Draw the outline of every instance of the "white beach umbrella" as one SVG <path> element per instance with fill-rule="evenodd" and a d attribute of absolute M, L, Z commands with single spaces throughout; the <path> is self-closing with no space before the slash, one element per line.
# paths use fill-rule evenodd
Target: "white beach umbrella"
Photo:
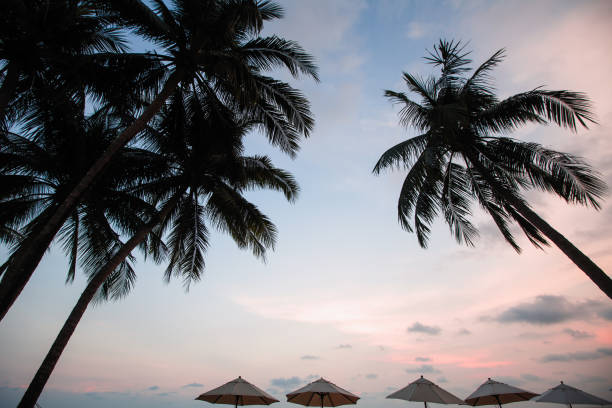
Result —
<path fill-rule="evenodd" d="M 278 400 L 252 384 L 246 381 L 239 376 L 239 377 L 219 387 L 199 395 L 196 399 L 216 404 L 228 404 L 237 406 L 252 405 L 269 405 L 275 402 L 279 402 Z"/>
<path fill-rule="evenodd" d="M 422 376 L 420 378 L 401 389 L 387 396 L 386 398 L 393 399 L 400 399 L 408 401 L 424 402 L 425 408 L 427 408 L 427 402 L 443 404 L 465 404 L 465 402 Z"/>
<path fill-rule="evenodd" d="M 500 405 L 509 403 L 529 400 L 539 394 L 523 390 L 519 388 L 503 383 L 492 380 L 490 378 L 480 386 L 469 396 L 464 401 L 469 405 L 475 406 L 486 405 Z"/>
<path fill-rule="evenodd" d="M 349 392 L 322 378 L 319 379 L 301 388 L 286 395 L 288 402 L 299 404 L 307 406 L 334 407 L 344 405 L 355 404 L 360 397 Z"/>
<path fill-rule="evenodd" d="M 568 405 L 571 408 L 573 404 L 604 405 L 612 405 L 612 402 L 608 401 L 565 384 L 561 381 L 560 385 L 550 389 L 531 401 L 539 402 L 556 403 Z"/>

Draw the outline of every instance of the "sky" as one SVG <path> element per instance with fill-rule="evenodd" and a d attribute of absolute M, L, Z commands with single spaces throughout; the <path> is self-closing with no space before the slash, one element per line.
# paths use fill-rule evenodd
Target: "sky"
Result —
<path fill-rule="evenodd" d="M 264 263 L 238 248 L 224 234 L 214 234 L 203 279 L 186 292 L 180 281 L 162 282 L 163 266 L 140 260 L 137 265 L 138 280 L 134 291 L 124 300 L 89 308 L 62 356 L 39 401 L 40 407 L 199 407 L 207 404 L 193 398 L 240 375 L 283 401 L 274 407 L 290 407 L 283 395 L 321 376 L 360 396 L 358 406 L 389 408 L 419 405 L 383 397 L 423 375 L 463 399 L 490 377 L 540 394 L 562 381 L 612 401 L 612 302 L 554 246 L 538 251 L 522 238 L 520 256 L 505 243 L 491 221 L 477 210 L 473 216 L 481 235 L 474 248 L 456 245 L 442 219 L 435 222 L 427 251 L 397 224 L 396 201 L 405 172 L 395 171 L 375 176 L 370 172 L 381 153 L 415 133 L 398 125 L 398 109 L 382 96 L 385 88 L 403 92 L 402 71 L 427 75 L 436 73 L 422 58 L 440 38 L 466 41 L 475 65 L 503 47 L 507 57 L 494 73 L 498 95 L 504 97 L 540 86 L 586 92 L 591 99 L 598 123 L 574 133 L 552 126 L 526 126 L 512 136 L 584 157 L 612 186 L 612 41 L 612 1 L 497 1 L 315 0 L 280 2 L 287 16 L 266 25 L 264 32 L 297 41 L 315 57 L 320 68 L 320 84 L 308 79 L 291 80 L 311 101 L 317 127 L 293 160 L 269 147 L 261 134 L 248 137 L 248 152 L 270 154 L 276 165 L 292 172 L 302 186 L 298 201 L 291 205 L 275 192 L 251 192 L 248 196 L 274 221 L 279 231 L 277 246 Z M 52 247 L 18 301 L 0 324 L 0 407 L 15 407 L 84 286 L 83 274 L 71 285 L 63 285 L 68 263 L 60 248 Z M 607 271 L 612 270 L 612 200 L 605 200 L 601 210 L 572 206 L 545 193 L 529 192 L 532 208 Z M 533 403 L 517 403 L 516 408 L 537 406 Z M 289 79 L 286 73 L 278 72 L 277 78 Z"/>

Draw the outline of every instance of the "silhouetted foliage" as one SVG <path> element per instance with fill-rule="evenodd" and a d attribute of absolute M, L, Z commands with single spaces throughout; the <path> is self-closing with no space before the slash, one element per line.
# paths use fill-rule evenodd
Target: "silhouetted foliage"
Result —
<path fill-rule="evenodd" d="M 384 96 L 402 106 L 399 115 L 401 126 L 415 128 L 420 134 L 396 145 L 383 153 L 373 170 L 377 174 L 387 168 L 405 168 L 408 172 L 401 189 L 398 204 L 398 216 L 401 226 L 408 231 L 415 231 L 420 245 L 427 248 L 431 223 L 439 215 L 443 216 L 458 243 L 473 245 L 478 232 L 470 220 L 472 202 L 476 201 L 492 218 L 505 240 L 519 253 L 520 248 L 510 228 L 510 223 L 516 223 L 534 246 L 541 247 L 551 240 L 595 282 L 608 296 L 612 297 L 612 281 L 602 270 L 530 209 L 522 194 L 525 189 L 537 189 L 555 194 L 568 202 L 600 208 L 599 202 L 607 188 L 597 173 L 579 157 L 548 149 L 536 143 L 519 141 L 507 135 L 522 125 L 553 123 L 573 131 L 594 121 L 589 100 L 584 94 L 565 90 L 553 91 L 538 88 L 500 100 L 495 95 L 489 72 L 503 60 L 505 50 L 499 50 L 476 69 L 468 68 L 471 61 L 460 42 L 441 40 L 426 58 L 427 62 L 441 69 L 440 77 L 423 78 L 403 72 L 403 78 L 410 93 L 416 96 L 416 100 L 409 94 L 387 90 Z"/>
<path fill-rule="evenodd" d="M 66 35 L 61 26 L 49 23 L 47 31 L 59 33 L 49 47 L 52 58 L 39 58 L 30 71 L 45 77 L 26 92 L 18 93 L 11 109 L 17 113 L 9 118 L 19 120 L 31 107 L 36 108 L 39 95 L 50 90 L 38 84 L 46 83 L 49 73 L 62 72 L 52 90 L 63 89 L 84 107 L 87 100 L 122 121 L 122 130 L 50 214 L 46 221 L 12 253 L 0 283 L 0 319 L 4 316 L 25 285 L 60 228 L 70 216 L 82 195 L 109 164 L 120 149 L 145 131 L 149 122 L 157 115 L 178 87 L 205 95 L 219 105 L 248 118 L 268 137 L 271 143 L 290 155 L 296 154 L 301 136 L 308 136 L 314 124 L 308 102 L 301 92 L 282 82 L 265 75 L 265 71 L 284 66 L 294 77 L 303 74 L 317 79 L 317 69 L 312 59 L 297 43 L 274 36 L 259 37 L 264 21 L 282 17 L 282 8 L 268 1 L 244 0 L 176 0 L 169 4 L 161 1 L 153 2 L 153 9 L 140 0 L 109 0 L 85 1 L 50 0 L 25 2 L 18 15 L 27 24 L 34 24 L 28 13 L 31 8 L 46 23 L 45 8 L 70 9 L 64 13 L 76 19 L 65 23 L 82 24 L 83 18 L 94 27 L 87 31 L 74 30 L 75 40 Z M 136 54 L 123 53 L 122 29 L 130 29 L 159 48 L 155 52 Z M 68 64 L 78 76 L 63 74 L 64 61 L 55 50 L 66 44 L 79 43 L 79 37 L 87 46 L 64 47 L 79 57 L 78 61 Z M 11 63 L 21 67 L 20 53 L 2 53 L 4 84 L 9 84 Z M 15 42 L 47 37 L 42 33 L 17 35 Z M 15 236 L 19 232 L 3 225 L 4 234 Z M 26 74 L 20 73 L 19 82 Z"/>

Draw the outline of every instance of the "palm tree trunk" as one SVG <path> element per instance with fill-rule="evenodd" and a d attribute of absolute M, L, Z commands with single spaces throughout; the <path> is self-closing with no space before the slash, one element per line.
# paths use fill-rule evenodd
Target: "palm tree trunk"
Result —
<path fill-rule="evenodd" d="M 0 118 L 4 117 L 8 105 L 16 91 L 19 77 L 18 67 L 13 63 L 9 63 L 6 68 L 7 72 L 1 87 L 0 88 Z"/>
<path fill-rule="evenodd" d="M 526 219 L 539 230 L 548 238 L 573 262 L 612 300 L 612 279 L 588 257 L 582 252 L 560 233 L 556 230 L 527 206 L 518 200 L 509 199 L 511 205 Z"/>
<path fill-rule="evenodd" d="M 20 246 L 15 253 L 11 255 L 8 261 L 9 265 L 0 280 L 0 321 L 2 320 L 25 286 L 31 277 L 31 273 L 20 273 L 20 270 L 29 270 L 34 271 L 48 248 L 51 244 L 55 235 L 65 220 L 65 217 L 58 226 L 43 238 L 39 232 L 47 226 L 45 222 L 39 223 L 40 227 L 36 228 Z M 12 266 L 17 263 L 21 269 Z"/>
<path fill-rule="evenodd" d="M 92 166 L 59 206 L 39 233 L 23 249 L 10 265 L 12 283 L 1 292 L 0 313 L 0 321 L 2 320 L 27 283 L 62 224 L 75 207 L 81 195 L 110 161 L 115 153 L 124 146 L 143 129 L 151 119 L 161 108 L 163 104 L 175 90 L 181 79 L 181 74 L 175 71 L 167 80 L 162 90 L 145 110 L 142 115 L 126 128 L 111 144 L 102 155 Z"/>
<path fill-rule="evenodd" d="M 90 303 L 97 291 L 108 277 L 131 252 L 135 247 L 143 241 L 154 227 L 167 216 L 177 204 L 181 194 L 177 193 L 151 221 L 145 225 L 131 238 L 123 246 L 101 270 L 96 273 L 84 290 L 60 331 L 20 402 L 17 408 L 33 408 L 35 405 L 63 351 Z"/>
<path fill-rule="evenodd" d="M 520 200 L 506 190 L 495 178 L 490 176 L 488 171 L 484 168 L 478 158 L 477 153 L 466 153 L 465 154 L 471 163 L 487 181 L 493 187 L 528 221 L 549 239 L 573 262 L 612 300 L 612 279 L 596 264 L 561 234 Z"/>

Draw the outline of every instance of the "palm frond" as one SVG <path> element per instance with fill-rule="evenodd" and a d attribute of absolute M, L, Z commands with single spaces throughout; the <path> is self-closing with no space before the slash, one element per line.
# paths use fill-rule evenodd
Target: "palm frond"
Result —
<path fill-rule="evenodd" d="M 242 189 L 257 187 L 260 188 L 266 188 L 282 192 L 289 202 L 294 202 L 297 198 L 299 191 L 299 187 L 294 177 L 288 172 L 273 166 L 269 157 L 265 156 L 253 156 L 249 157 L 241 157 L 242 180 L 235 180 L 233 184 Z"/>
<path fill-rule="evenodd" d="M 468 57 L 470 53 L 464 51 L 466 44 L 462 44 L 461 41 L 451 41 L 440 39 L 439 43 L 433 48 L 433 51 L 428 51 L 429 55 L 425 57 L 425 60 L 432 65 L 441 67 L 441 75 L 439 79 L 436 83 L 436 87 L 452 86 L 456 81 L 461 79 L 460 74 L 470 70 L 466 66 L 472 62 Z"/>
<path fill-rule="evenodd" d="M 294 77 L 298 77 L 300 73 L 312 77 L 315 81 L 319 82 L 318 69 L 313 57 L 304 51 L 302 47 L 295 41 L 286 40 L 276 36 L 257 38 L 251 40 L 240 47 L 239 52 L 246 60 L 249 66 L 257 67 L 260 70 L 269 70 L 279 67 L 285 67 Z"/>
<path fill-rule="evenodd" d="M 538 249 L 543 249 L 543 246 L 549 246 L 548 242 L 541 232 L 532 224 L 519 213 L 512 206 L 508 205 L 505 208 L 510 217 L 515 220 L 531 243 Z"/>
<path fill-rule="evenodd" d="M 415 231 L 419 245 L 423 248 L 427 248 L 429 237 L 431 230 L 430 226 L 438 214 L 440 207 L 441 183 L 442 175 L 440 171 L 440 167 L 427 165 L 426 172 L 423 183 L 420 188 L 414 204 L 414 221 Z"/>
<path fill-rule="evenodd" d="M 467 218 L 471 215 L 470 206 L 471 193 L 466 169 L 461 165 L 454 163 L 451 155 L 446 168 L 441 195 L 441 201 L 442 207 L 446 221 L 453 235 L 458 243 L 474 246 L 474 239 L 478 237 L 478 232 L 476 228 Z"/>
<path fill-rule="evenodd" d="M 479 171 L 469 165 L 467 169 L 469 185 L 473 195 L 477 198 L 478 202 L 481 206 L 491 217 L 505 240 L 518 254 L 522 251 L 510 229 L 509 225 L 510 217 L 502 205 L 498 204 L 499 199 Z"/>
<path fill-rule="evenodd" d="M 412 216 L 415 204 L 427 176 L 427 171 L 429 166 L 428 161 L 434 153 L 431 148 L 423 151 L 410 169 L 403 183 L 398 200 L 398 219 L 402 227 L 409 232 L 413 231 L 410 220 Z"/>
<path fill-rule="evenodd" d="M 385 96 L 395 104 L 399 104 L 403 105 L 399 113 L 400 123 L 403 127 L 413 126 L 422 131 L 428 129 L 430 125 L 429 110 L 425 107 L 411 100 L 402 92 L 396 92 L 389 90 L 385 90 Z"/>
<path fill-rule="evenodd" d="M 537 88 L 531 91 L 517 94 L 499 102 L 493 106 L 478 114 L 477 126 L 497 132 L 514 130 L 519 126 L 530 122 L 540 124 L 551 122 L 574 131 L 577 131 L 577 123 L 587 128 L 587 122 L 596 123 L 591 110 L 591 103 L 583 93 L 567 91 L 550 91 Z"/>
<path fill-rule="evenodd" d="M 147 39 L 159 42 L 165 46 L 169 45 L 167 41 L 167 36 L 169 29 L 165 21 L 161 18 L 141 0 L 105 0 L 106 11 L 110 14 L 115 16 L 124 25 L 135 31 L 138 34 Z"/>
<path fill-rule="evenodd" d="M 468 90 L 475 88 L 479 91 L 486 94 L 492 94 L 493 90 L 491 87 L 489 72 L 500 63 L 502 62 L 505 56 L 505 49 L 498 50 L 475 70 L 470 78 L 464 84 L 461 92 L 464 93 Z"/>
<path fill-rule="evenodd" d="M 259 89 L 261 96 L 261 101 L 271 101 L 276 108 L 281 112 L 298 132 L 303 133 L 305 137 L 308 137 L 314 126 L 314 119 L 310 109 L 310 105 L 308 101 L 301 92 L 293 88 L 287 84 L 269 77 L 258 76 L 254 76 L 254 80 L 259 84 Z"/>
<path fill-rule="evenodd" d="M 430 78 L 426 80 L 416 75 L 414 75 L 404 72 L 403 74 L 403 78 L 407 86 L 410 91 L 415 93 L 421 97 L 423 101 L 425 108 L 429 108 L 435 106 L 437 103 L 437 95 L 436 82 L 434 78 Z"/>
<path fill-rule="evenodd" d="M 137 276 L 131 263 L 134 261 L 133 257 L 129 257 L 121 262 L 117 268 L 111 273 L 98 290 L 92 302 L 95 304 L 110 300 L 115 301 L 122 299 L 129 294 L 134 287 L 136 282 Z"/>
<path fill-rule="evenodd" d="M 233 239 L 239 248 L 249 248 L 255 256 L 265 260 L 265 255 L 268 248 L 273 249 L 276 241 L 276 229 L 273 223 L 252 204 L 245 199 L 242 195 L 230 186 L 223 184 L 218 184 L 209 198 L 207 205 L 207 213 L 218 229 L 227 232 Z"/>
<path fill-rule="evenodd" d="M 402 165 L 407 168 L 410 168 L 414 160 L 420 156 L 425 149 L 430 138 L 429 132 L 424 134 L 419 135 L 397 144 L 383 153 L 374 167 L 373 173 L 378 174 L 385 169 L 399 167 Z"/>
<path fill-rule="evenodd" d="M 525 175 L 528 179 L 531 186 L 545 191 L 554 193 L 570 203 L 585 205 L 590 205 L 596 209 L 601 209 L 600 201 L 607 192 L 607 187 L 600 174 L 580 158 L 569 154 L 548 149 L 536 143 L 526 143 L 507 138 L 498 138 L 487 143 L 491 153 L 495 155 L 496 160 L 505 166 Z"/>
<path fill-rule="evenodd" d="M 203 254 L 208 247 L 209 233 L 203 221 L 203 217 L 205 208 L 198 203 L 198 198 L 193 193 L 184 198 L 178 206 L 175 221 L 168 237 L 167 243 L 170 255 L 169 262 L 164 274 L 164 279 L 168 282 L 172 276 L 181 277 L 184 285 L 187 290 L 192 282 L 199 280 L 204 269 L 205 265 Z"/>
<path fill-rule="evenodd" d="M 265 103 L 260 103 L 254 109 L 253 115 L 259 124 L 260 128 L 268 138 L 272 145 L 276 146 L 283 152 L 287 154 L 292 158 L 296 156 L 299 149 L 299 141 L 301 137 L 300 133 L 289 123 L 284 115 L 272 105 Z"/>

